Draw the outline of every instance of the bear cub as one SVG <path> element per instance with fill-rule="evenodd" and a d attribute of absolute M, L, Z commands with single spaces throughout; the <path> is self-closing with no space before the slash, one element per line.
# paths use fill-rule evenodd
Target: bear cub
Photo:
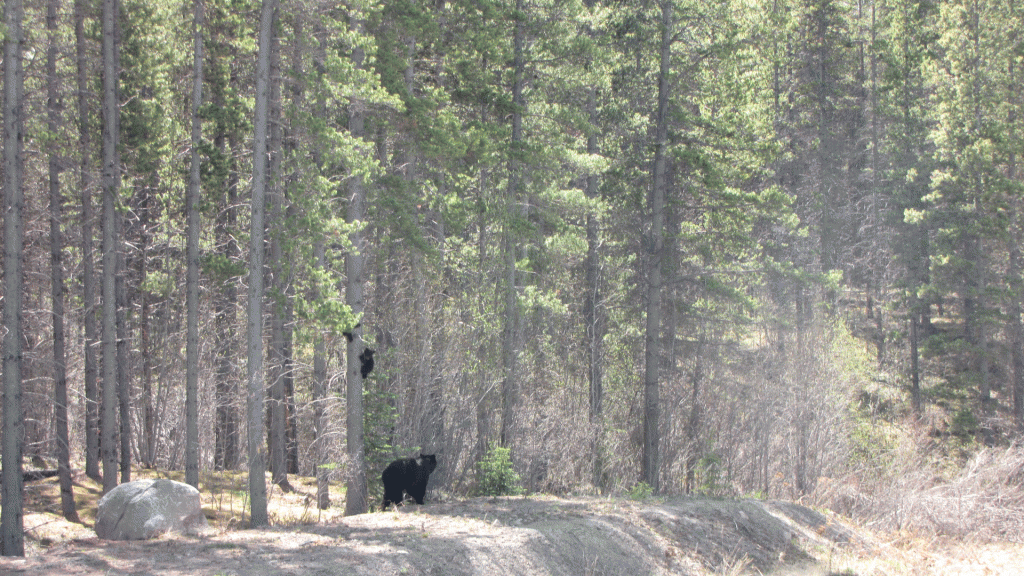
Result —
<path fill-rule="evenodd" d="M 422 505 L 426 491 L 429 475 L 435 470 L 437 462 L 434 454 L 428 455 L 421 454 L 418 458 L 408 458 L 395 460 L 386 467 L 381 476 L 384 487 L 382 510 L 386 509 L 390 502 L 400 506 L 404 498 L 403 492 L 407 494 L 414 499 L 416 503 Z"/>
<path fill-rule="evenodd" d="M 361 375 L 365 380 L 373 369 L 375 364 L 373 356 L 375 351 L 366 347 L 363 352 L 359 355 Z"/>

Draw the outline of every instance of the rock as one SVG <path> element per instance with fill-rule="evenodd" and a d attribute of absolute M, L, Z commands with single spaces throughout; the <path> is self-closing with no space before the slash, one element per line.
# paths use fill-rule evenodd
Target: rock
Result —
<path fill-rule="evenodd" d="M 112 540 L 137 540 L 153 538 L 167 532 L 198 533 L 209 527 L 202 510 L 199 491 L 190 485 L 166 479 L 145 479 L 119 485 L 99 500 L 95 528 L 96 533 L 100 538 Z"/>

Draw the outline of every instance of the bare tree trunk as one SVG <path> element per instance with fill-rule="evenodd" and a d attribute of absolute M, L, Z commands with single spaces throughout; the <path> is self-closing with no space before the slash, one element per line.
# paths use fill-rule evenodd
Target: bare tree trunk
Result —
<path fill-rule="evenodd" d="M 365 349 L 362 326 L 357 325 L 351 332 L 352 337 L 348 339 L 346 354 L 347 358 L 346 401 L 347 452 L 349 459 L 346 494 L 345 516 L 365 513 L 368 508 L 368 502 L 364 440 L 363 403 L 363 380 L 360 357 Z M 351 248 L 345 257 L 346 283 L 346 302 L 354 316 L 361 317 L 365 307 L 363 291 L 363 268 L 366 246 L 362 229 L 350 233 Z M 366 184 L 360 176 L 352 176 L 349 182 L 349 203 L 345 220 L 350 224 L 362 222 L 365 214 Z M 355 138 L 363 138 L 365 134 L 365 105 L 360 99 L 353 99 L 350 104 L 349 121 L 349 132 Z M 357 45 L 351 56 L 354 66 L 360 68 L 364 65 L 365 51 Z M 355 24 L 356 32 L 361 33 L 364 23 L 358 19 Z"/>
<path fill-rule="evenodd" d="M 63 202 L 60 192 L 60 167 L 56 147 L 51 145 L 48 154 L 50 217 L 51 278 L 54 373 L 54 415 L 62 514 L 68 521 L 79 522 L 74 499 L 71 471 L 67 405 L 67 387 L 64 312 L 65 290 L 62 253 L 64 240 L 62 231 L 63 211 Z M 61 119 L 57 83 L 56 63 L 58 54 L 57 27 L 58 0 L 47 0 L 46 24 L 48 33 L 47 62 L 46 60 L 48 129 L 53 135 L 57 133 Z"/>
<path fill-rule="evenodd" d="M 919 305 L 916 297 L 913 297 L 910 309 L 910 351 L 911 373 L 911 391 L 912 411 L 916 417 L 920 417 L 922 408 L 920 381 L 919 358 L 919 316 L 918 309 Z"/>
<path fill-rule="evenodd" d="M 314 438 L 313 442 L 316 447 L 314 464 L 317 483 L 317 498 L 318 508 L 322 510 L 329 508 L 330 503 L 328 467 L 330 454 L 327 445 L 326 429 L 328 425 L 326 403 L 328 398 L 327 349 L 325 337 L 322 333 L 315 335 L 313 365 L 313 412 Z M 326 256 L 324 242 L 318 242 L 315 248 L 315 256 L 318 268 L 326 269 Z"/>
<path fill-rule="evenodd" d="M 291 262 L 287 262 L 287 275 L 283 297 L 285 297 L 283 333 L 283 377 L 285 405 L 286 445 L 287 471 L 292 474 L 299 474 L 299 436 L 295 397 L 294 358 L 294 268 Z M 291 79 L 291 106 L 297 110 L 304 110 L 304 87 L 301 79 L 305 77 L 303 66 L 303 56 L 307 49 L 305 41 L 305 34 L 301 19 L 295 19 Z M 298 181 L 300 176 L 297 161 L 298 140 L 297 129 L 292 128 L 286 136 L 284 146 L 290 165 L 288 178 L 290 182 Z M 290 219 L 293 215 L 294 209 L 288 198 L 288 188 L 284 192 L 283 200 L 288 203 L 285 213 Z"/>
<path fill-rule="evenodd" d="M 502 446 L 510 447 L 512 439 L 515 408 L 518 403 L 518 382 L 517 365 L 521 339 L 519 335 L 522 322 L 519 299 L 518 275 L 516 270 L 519 248 L 515 220 L 523 215 L 526 205 L 522 201 L 522 171 L 518 157 L 518 148 L 524 139 L 522 123 L 525 104 L 524 93 L 525 59 L 524 0 L 516 0 L 515 11 L 515 24 L 513 44 L 513 77 L 512 96 L 513 106 L 509 164 L 506 220 L 503 243 L 505 260 L 504 325 L 502 335 L 502 349 L 503 377 L 501 387 L 501 419 L 499 441 Z"/>
<path fill-rule="evenodd" d="M 265 399 L 263 357 L 263 301 L 264 221 L 267 178 L 267 145 L 268 111 L 270 96 L 270 50 L 277 5 L 276 0 L 263 0 L 261 10 L 257 67 L 257 79 L 254 121 L 254 144 L 250 242 L 247 334 L 248 342 L 248 397 L 247 404 L 248 426 L 249 486 L 251 511 L 250 527 L 262 527 L 268 524 L 265 471 L 266 467 L 263 414 Z"/>
<path fill-rule="evenodd" d="M 271 297 L 269 371 L 269 402 L 267 407 L 269 424 L 268 446 L 270 458 L 269 465 L 273 482 L 287 492 L 292 490 L 287 478 L 286 441 L 286 422 L 284 384 L 286 366 L 284 336 L 284 317 L 285 265 L 280 235 L 284 229 L 280 229 L 271 233 L 270 242 Z M 269 147 L 270 169 L 270 195 L 269 199 L 271 222 L 281 223 L 283 219 L 283 189 L 279 179 L 274 176 L 281 174 L 282 154 L 280 56 L 279 44 L 276 37 L 271 39 L 270 136 Z"/>
<path fill-rule="evenodd" d="M 585 346 L 587 353 L 590 421 L 596 432 L 592 449 L 593 470 L 592 475 L 592 484 L 601 491 L 605 489 L 603 447 L 604 437 L 603 402 L 604 349 L 603 342 L 606 329 L 606 319 L 602 304 L 602 265 L 601 242 L 597 214 L 588 213 L 586 222 L 587 254 L 585 262 L 585 298 L 584 302 Z M 590 131 L 587 137 L 587 153 L 591 155 L 599 154 L 598 136 L 597 89 L 592 86 L 587 88 L 586 105 Z M 599 184 L 597 175 L 587 175 L 584 193 L 588 199 L 597 199 L 599 195 Z M 596 0 L 584 0 L 588 10 L 593 10 Z M 588 34 L 593 37 L 593 32 L 588 28 Z"/>
<path fill-rule="evenodd" d="M 142 464 L 151 468 L 155 466 L 157 446 L 156 414 L 152 382 L 153 364 L 150 331 L 150 322 L 149 291 L 140 289 L 141 307 L 139 318 L 140 346 L 142 369 L 141 379 L 143 414 L 141 452 L 140 459 Z M 147 270 L 146 264 L 150 238 L 149 229 L 149 191 L 142 187 L 139 191 L 139 202 L 138 213 L 140 233 L 139 248 L 141 256 L 138 260 L 139 275 L 138 280 L 140 286 L 145 286 Z"/>
<path fill-rule="evenodd" d="M 93 208 L 90 172 L 91 165 L 90 150 L 90 129 L 88 125 L 88 109 L 87 100 L 89 76 L 85 34 L 85 17 L 87 9 L 85 0 L 75 0 L 75 22 L 77 77 L 77 95 L 80 163 L 79 170 L 79 180 L 82 208 L 82 231 L 84 355 L 83 375 L 85 399 L 85 434 L 86 438 L 85 471 L 88 477 L 97 481 L 101 478 L 99 468 L 99 400 L 98 396 L 96 348 L 99 344 L 97 340 L 93 232 Z"/>
<path fill-rule="evenodd" d="M 185 483 L 199 489 L 199 472 L 198 395 L 199 346 L 198 314 L 199 300 L 199 233 L 200 221 L 198 209 L 198 200 L 200 192 L 200 156 L 199 149 L 202 142 L 202 128 L 199 112 L 202 102 L 203 66 L 203 43 L 204 9 L 202 0 L 194 0 L 193 40 L 194 44 L 193 83 L 191 118 L 191 155 L 190 176 L 186 200 L 187 229 L 186 282 L 187 333 L 186 342 L 186 418 Z"/>
<path fill-rule="evenodd" d="M 346 400 L 347 451 L 349 458 L 349 468 L 346 495 L 345 516 L 365 513 L 368 509 L 364 446 L 363 403 L 363 380 L 360 357 L 365 347 L 362 337 L 362 328 L 358 326 L 352 330 L 352 337 L 347 345 L 347 377 Z M 365 307 L 363 292 L 363 260 L 366 247 L 361 229 L 350 234 L 352 249 L 345 255 L 346 283 L 346 302 L 355 316 L 359 318 Z M 347 221 L 351 223 L 363 222 L 366 186 L 360 177 L 354 177 L 350 182 L 349 190 L 350 194 Z M 354 137 L 361 138 L 364 134 L 365 112 L 362 108 L 362 102 L 354 101 L 350 115 L 349 131 Z M 352 56 L 356 66 L 361 66 L 364 56 L 362 50 L 357 48 Z"/>
<path fill-rule="evenodd" d="M 1021 279 L 1024 272 L 1020 247 L 1020 230 L 1018 229 L 1010 236 L 1015 239 L 1010 249 L 1009 268 L 1009 273 L 1011 289 L 1010 294 L 1011 302 L 1010 307 L 1010 322 L 1012 380 L 1011 385 L 1013 408 L 1012 412 L 1015 427 L 1019 433 L 1024 433 L 1024 323 L 1022 323 L 1022 310 L 1021 301 L 1024 284 Z"/>
<path fill-rule="evenodd" d="M 117 350 L 115 276 L 117 268 L 117 249 L 115 229 L 115 202 L 118 192 L 120 176 L 116 150 L 119 131 L 119 113 L 117 91 L 117 74 L 115 54 L 115 36 L 116 0 L 103 0 L 102 34 L 103 87 L 103 262 L 102 298 L 103 304 L 102 329 L 103 355 L 103 378 L 101 424 L 101 457 L 103 464 L 103 493 L 108 492 L 117 485 L 116 413 L 117 385 Z"/>
<path fill-rule="evenodd" d="M 24 556 L 23 501 L 22 454 L 25 430 L 24 415 L 22 411 L 22 310 L 24 225 L 22 220 L 24 200 L 22 163 L 23 153 L 23 80 L 22 53 L 24 38 L 22 30 L 23 8 L 21 0 L 7 0 L 4 4 L 5 34 L 4 38 L 3 169 L 4 249 L 3 272 L 4 294 L 2 317 L 4 327 L 2 359 L 3 379 L 3 411 L 2 471 L 0 475 L 0 497 L 3 503 L 0 515 L 0 556 Z"/>
<path fill-rule="evenodd" d="M 658 78 L 658 96 L 655 120 L 655 155 L 652 170 L 652 187 L 649 199 L 651 225 L 647 241 L 648 259 L 647 312 L 645 334 L 644 409 L 642 464 L 642 478 L 655 492 L 659 492 L 660 453 L 660 390 L 662 290 L 661 266 L 664 248 L 664 232 L 667 149 L 668 145 L 667 122 L 668 97 L 670 89 L 668 85 L 671 65 L 671 45 L 674 28 L 672 1 L 662 0 L 661 7 L 660 68 Z"/>

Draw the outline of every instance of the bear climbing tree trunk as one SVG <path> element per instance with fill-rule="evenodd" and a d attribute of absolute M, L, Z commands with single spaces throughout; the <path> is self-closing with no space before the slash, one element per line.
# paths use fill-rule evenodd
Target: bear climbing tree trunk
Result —
<path fill-rule="evenodd" d="M 358 324 L 351 332 L 352 336 L 347 343 L 347 379 L 346 402 L 347 450 L 349 461 L 347 480 L 345 515 L 363 514 L 368 511 L 368 501 L 364 449 L 363 408 L 362 398 L 363 388 L 363 375 L 360 357 L 365 349 L 362 337 L 362 329 Z M 364 309 L 363 282 L 363 251 L 366 247 L 361 229 L 357 227 L 350 235 L 351 247 L 345 258 L 346 280 L 346 301 L 355 317 L 360 317 Z M 359 176 L 349 179 L 350 200 L 346 219 L 349 224 L 357 224 L 363 221 L 366 192 L 365 182 Z M 350 105 L 349 131 L 354 138 L 363 138 L 365 117 L 364 103 L 354 98 Z M 356 47 L 352 54 L 353 65 L 362 68 L 365 54 L 361 47 Z M 356 20 L 357 32 L 361 32 L 363 20 Z"/>

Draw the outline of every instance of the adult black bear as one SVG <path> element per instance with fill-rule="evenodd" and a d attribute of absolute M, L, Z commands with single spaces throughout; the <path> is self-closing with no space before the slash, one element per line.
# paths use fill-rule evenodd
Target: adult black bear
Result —
<path fill-rule="evenodd" d="M 384 487 L 382 510 L 387 509 L 389 502 L 399 506 L 404 499 L 403 492 L 413 498 L 417 504 L 424 505 L 424 498 L 430 473 L 435 470 L 437 463 L 435 455 L 426 455 L 422 454 L 417 458 L 408 458 L 396 460 L 387 466 L 381 476 Z"/>

